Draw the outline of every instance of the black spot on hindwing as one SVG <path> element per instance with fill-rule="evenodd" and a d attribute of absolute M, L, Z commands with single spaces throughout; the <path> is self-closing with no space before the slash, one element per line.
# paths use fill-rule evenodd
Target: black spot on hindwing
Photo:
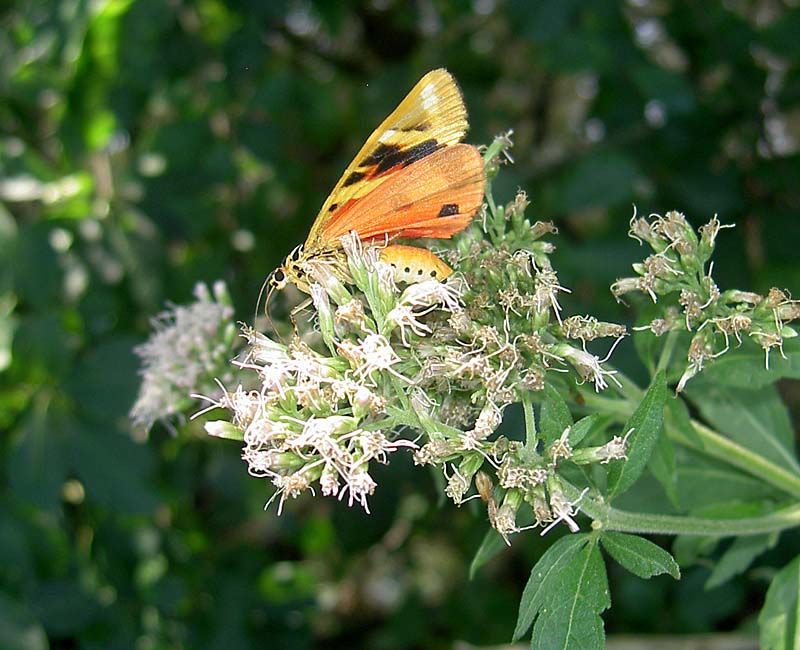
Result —
<path fill-rule="evenodd" d="M 437 216 L 438 217 L 443 217 L 455 215 L 459 213 L 459 205 L 450 203 L 448 204 L 443 204 Z"/>

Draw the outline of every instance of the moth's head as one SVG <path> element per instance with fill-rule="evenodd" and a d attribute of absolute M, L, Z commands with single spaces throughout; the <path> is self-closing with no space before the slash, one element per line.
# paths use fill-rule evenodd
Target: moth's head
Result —
<path fill-rule="evenodd" d="M 271 291 L 277 290 L 280 291 L 290 282 L 297 283 L 298 276 L 302 275 L 299 263 L 303 256 L 303 246 L 297 246 L 284 260 L 281 266 L 280 266 L 271 273 L 268 279 L 269 286 Z"/>
<path fill-rule="evenodd" d="M 288 282 L 288 278 L 283 265 L 273 271 L 268 278 L 268 283 L 270 292 L 276 290 L 280 291 L 285 287 Z"/>

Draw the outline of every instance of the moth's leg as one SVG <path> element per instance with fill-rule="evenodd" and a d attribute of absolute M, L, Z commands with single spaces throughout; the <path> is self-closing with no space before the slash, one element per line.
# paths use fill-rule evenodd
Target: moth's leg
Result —
<path fill-rule="evenodd" d="M 306 308 L 312 304 L 312 298 L 308 297 L 300 303 L 293 308 L 290 312 L 289 316 L 296 335 L 300 333 L 299 332 L 297 324 L 296 315 Z"/>

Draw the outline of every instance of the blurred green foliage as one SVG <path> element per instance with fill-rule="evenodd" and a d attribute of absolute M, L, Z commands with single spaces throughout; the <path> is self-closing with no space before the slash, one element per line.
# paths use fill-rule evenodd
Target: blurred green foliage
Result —
<path fill-rule="evenodd" d="M 553 540 L 525 535 L 469 583 L 466 570 L 487 526 L 478 508 L 456 509 L 437 500 L 434 479 L 397 458 L 379 477 L 371 515 L 310 497 L 289 504 L 281 518 L 262 510 L 270 486 L 245 474 L 237 444 L 208 440 L 197 422 L 182 427 L 179 436 L 160 427 L 145 441 L 132 438 L 127 415 L 137 387 L 137 362 L 131 351 L 164 301 L 187 302 L 196 281 L 226 280 L 242 320 L 250 319 L 263 278 L 304 234 L 337 176 L 371 130 L 426 70 L 446 65 L 461 83 L 471 112 L 471 142 L 488 142 L 497 131 L 515 129 L 515 164 L 501 174 L 495 196 L 511 198 L 516 185 L 529 190 L 534 218 L 551 219 L 562 229 L 556 261 L 575 313 L 585 309 L 616 320 L 630 318 L 606 291 L 641 251 L 625 234 L 634 203 L 640 212 L 682 210 L 698 225 L 714 213 L 739 227 L 720 236 L 715 273 L 721 284 L 765 292 L 769 286 L 800 287 L 800 64 L 800 12 L 777 0 L 717 2 L 526 0 L 319 2 L 289 1 L 11 0 L 0 8 L 0 295 L 0 503 L 0 647 L 17 649 L 68 648 L 386 648 L 448 647 L 453 638 L 485 645 L 509 640 L 527 571 Z M 691 566 L 677 585 L 665 576 L 646 582 L 611 570 L 613 608 L 607 615 L 607 631 L 679 632 L 751 628 L 770 570 L 789 560 L 790 534 L 748 573 L 707 594 L 702 591 L 710 570 Z M 797 412 L 797 387 L 788 387 L 790 406 Z"/>

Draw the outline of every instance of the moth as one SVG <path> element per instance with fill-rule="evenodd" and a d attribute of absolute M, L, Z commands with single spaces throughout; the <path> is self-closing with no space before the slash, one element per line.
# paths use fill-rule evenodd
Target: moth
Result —
<path fill-rule="evenodd" d="M 443 279 L 453 272 L 448 265 L 427 249 L 391 243 L 396 239 L 449 238 L 466 228 L 483 202 L 485 176 L 483 160 L 477 148 L 461 142 L 468 129 L 467 113 L 461 92 L 451 74 L 446 69 L 436 69 L 425 74 L 396 108 L 370 136 L 347 168 L 322 207 L 311 228 L 305 243 L 295 248 L 269 277 L 270 293 L 292 283 L 305 293 L 310 293 L 309 270 L 313 264 L 328 263 L 333 268 L 344 269 L 341 238 L 354 231 L 363 243 L 378 242 L 385 245 L 381 250 L 381 259 L 394 267 L 396 281 L 411 282 L 426 279 Z"/>

